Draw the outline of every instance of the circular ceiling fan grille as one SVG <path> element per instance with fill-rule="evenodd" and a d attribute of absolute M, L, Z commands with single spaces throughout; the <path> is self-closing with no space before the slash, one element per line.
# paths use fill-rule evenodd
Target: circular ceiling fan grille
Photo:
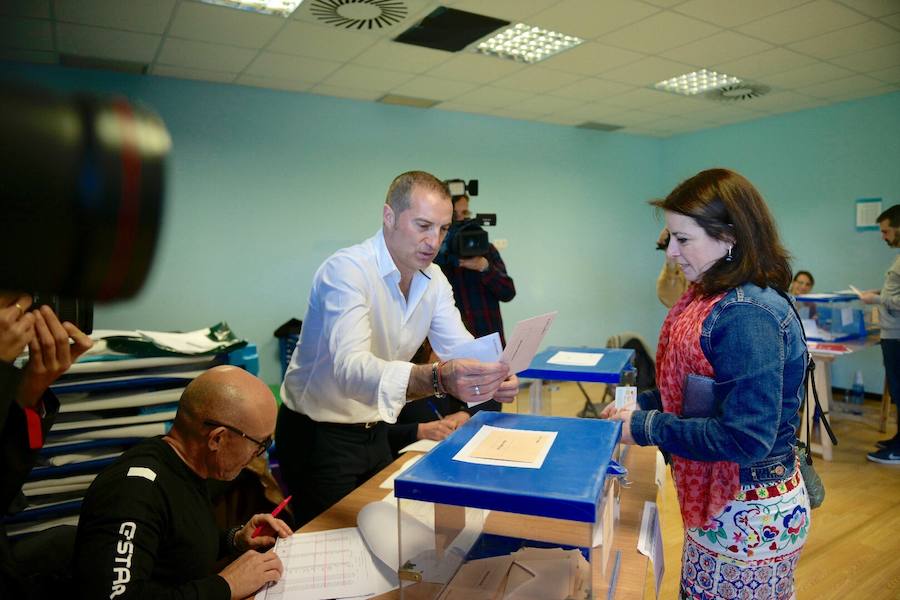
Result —
<path fill-rule="evenodd" d="M 310 6 L 310 12 L 320 20 L 336 27 L 351 29 L 378 29 L 391 26 L 400 22 L 407 16 L 408 10 L 405 4 L 398 0 L 314 0 Z"/>
<path fill-rule="evenodd" d="M 757 84 L 743 83 L 737 83 L 718 88 L 705 92 L 704 96 L 717 101 L 726 102 L 742 102 L 751 100 L 757 98 L 766 94 L 770 91 L 769 87 Z"/>

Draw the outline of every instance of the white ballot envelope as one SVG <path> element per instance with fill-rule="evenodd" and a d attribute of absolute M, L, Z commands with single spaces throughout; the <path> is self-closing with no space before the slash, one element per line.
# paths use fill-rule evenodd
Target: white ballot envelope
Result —
<path fill-rule="evenodd" d="M 549 313 L 521 321 L 517 323 L 499 360 L 509 365 L 511 373 L 518 373 L 527 369 L 535 355 L 545 335 L 549 329 L 558 312 L 557 311 Z"/>

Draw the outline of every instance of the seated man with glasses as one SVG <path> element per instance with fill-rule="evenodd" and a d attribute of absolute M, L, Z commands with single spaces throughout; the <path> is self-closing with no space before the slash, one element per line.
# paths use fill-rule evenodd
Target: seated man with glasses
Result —
<path fill-rule="evenodd" d="M 245 524 L 222 533 L 216 526 L 205 480 L 233 480 L 253 458 L 264 453 L 271 444 L 276 418 L 276 402 L 269 388 L 259 379 L 239 368 L 221 365 L 199 375 L 183 392 L 172 429 L 164 436 L 148 439 L 131 448 L 96 478 L 86 494 L 78 526 L 74 568 L 79 592 L 83 598 L 179 598 L 228 599 L 249 597 L 266 583 L 279 580 L 283 567 L 274 551 L 257 552 L 274 544 L 275 536 L 288 537 L 293 533 L 286 523 L 268 514 L 256 514 Z M 237 558 L 216 574 L 216 561 L 230 555 Z M 260 536 L 252 537 L 257 526 L 265 526 Z"/>

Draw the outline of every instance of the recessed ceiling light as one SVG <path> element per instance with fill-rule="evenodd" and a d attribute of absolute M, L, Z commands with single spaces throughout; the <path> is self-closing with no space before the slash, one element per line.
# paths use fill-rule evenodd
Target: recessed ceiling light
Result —
<path fill-rule="evenodd" d="M 303 0 L 199 0 L 202 2 L 209 4 L 221 6 L 259 13 L 287 17 L 301 4 Z"/>
<path fill-rule="evenodd" d="M 681 75 L 659 82 L 654 85 L 656 89 L 689 96 L 696 95 L 712 89 L 716 89 L 742 82 L 739 78 L 722 73 L 701 69 L 701 70 Z"/>
<path fill-rule="evenodd" d="M 532 64 L 545 59 L 553 55 L 581 44 L 584 40 L 580 38 L 521 23 L 517 23 L 498 32 L 477 45 L 476 51 L 480 53 Z"/>

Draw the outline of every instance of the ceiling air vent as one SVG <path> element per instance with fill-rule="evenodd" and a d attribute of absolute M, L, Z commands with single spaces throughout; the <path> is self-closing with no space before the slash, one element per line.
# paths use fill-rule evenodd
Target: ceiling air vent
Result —
<path fill-rule="evenodd" d="M 745 82 L 732 84 L 705 92 L 705 97 L 718 101 L 725 102 L 745 102 L 764 95 L 770 91 L 769 87 L 757 84 L 753 84 Z"/>
<path fill-rule="evenodd" d="M 401 0 L 314 0 L 311 4 L 309 9 L 311 13 L 321 21 L 339 28 L 363 30 L 379 29 L 392 26 L 402 21 L 408 14 L 408 7 Z"/>
<path fill-rule="evenodd" d="M 588 129 L 592 130 L 609 132 L 619 130 L 623 128 L 623 126 L 619 125 L 596 122 L 591 121 L 587 121 L 576 126 L 576 128 Z"/>

